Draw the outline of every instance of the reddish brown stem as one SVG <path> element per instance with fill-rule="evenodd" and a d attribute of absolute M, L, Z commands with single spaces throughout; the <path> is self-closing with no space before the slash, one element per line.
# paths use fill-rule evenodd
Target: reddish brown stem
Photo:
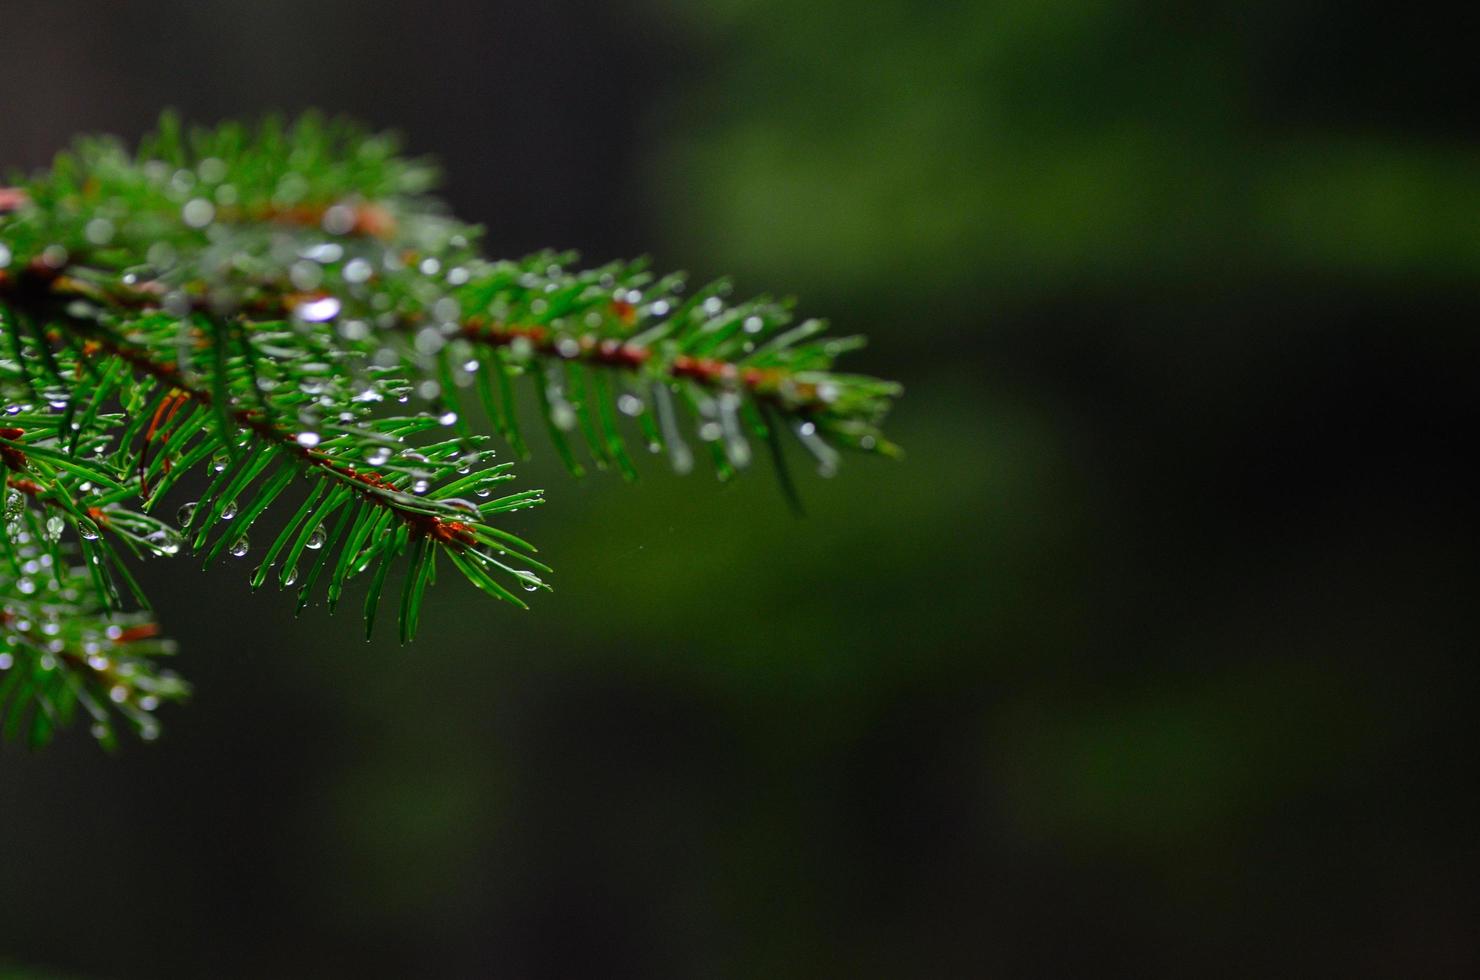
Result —
<path fill-rule="evenodd" d="M 229 413 L 237 424 L 287 452 L 293 454 L 309 465 L 365 486 L 362 496 L 379 506 L 389 509 L 416 535 L 430 537 L 444 544 L 460 547 L 470 547 L 477 543 L 472 530 L 464 523 L 403 508 L 371 490 L 395 490 L 393 485 L 373 471 L 363 471 L 338 463 L 328 456 L 300 444 L 295 436 L 279 428 L 254 411 L 242 409 L 230 409 Z M 95 339 L 102 349 L 126 362 L 136 370 L 172 388 L 178 393 L 206 406 L 214 403 L 212 393 L 193 388 L 184 382 L 175 365 L 156 362 L 141 351 L 100 332 Z"/>
<path fill-rule="evenodd" d="M 506 347 L 523 340 L 542 356 L 553 359 L 581 359 L 599 366 L 632 371 L 642 366 L 654 357 L 651 349 L 589 334 L 577 338 L 574 351 L 564 349 L 571 338 L 557 338 L 546 326 L 499 323 L 475 314 L 465 318 L 460 331 L 463 337 L 482 346 Z M 679 355 L 672 362 L 668 372 L 673 379 L 686 379 L 714 389 L 743 385 L 756 399 L 782 404 L 791 411 L 816 412 L 828 407 L 815 384 L 797 381 L 789 370 L 774 368 L 745 368 L 720 359 Z M 80 296 L 136 310 L 158 309 L 164 290 L 155 283 L 142 283 L 129 287 L 98 287 L 48 268 L 27 269 L 28 276 L 44 283 L 53 293 L 66 296 Z M 252 314 L 267 317 L 288 317 L 297 306 L 325 298 L 322 293 L 265 296 L 249 301 L 246 307 Z M 13 285 L 0 270 L 0 291 Z M 193 298 L 196 308 L 208 308 L 204 298 Z M 409 320 L 400 323 L 404 329 L 414 329 L 418 324 Z"/>

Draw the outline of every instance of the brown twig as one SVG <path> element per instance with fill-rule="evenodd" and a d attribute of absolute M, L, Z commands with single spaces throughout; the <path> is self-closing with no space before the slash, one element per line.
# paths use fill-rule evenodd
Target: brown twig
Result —
<path fill-rule="evenodd" d="M 237 424 L 314 467 L 363 486 L 362 496 L 376 505 L 391 510 L 416 535 L 432 538 L 444 544 L 461 548 L 475 546 L 476 539 L 470 527 L 462 522 L 403 508 L 376 491 L 401 492 L 376 472 L 357 469 L 337 462 L 324 454 L 300 444 L 295 435 L 281 429 L 255 411 L 244 409 L 230 409 L 229 413 Z M 215 402 L 212 393 L 192 387 L 185 382 L 176 366 L 155 361 L 143 351 L 118 341 L 100 330 L 93 338 L 102 350 L 121 359 L 140 373 L 151 377 L 172 389 L 178 397 L 182 395 L 209 407 Z"/>
<path fill-rule="evenodd" d="M 507 347 L 523 341 L 544 357 L 566 360 L 581 359 L 598 366 L 631 371 L 641 367 L 654 357 L 652 349 L 589 333 L 575 338 L 557 336 L 545 326 L 501 323 L 475 314 L 464 319 L 460 332 L 465 339 L 482 346 Z M 816 384 L 798 381 L 787 369 L 744 367 L 722 359 L 677 355 L 670 364 L 668 372 L 674 380 L 687 379 L 711 388 L 745 387 L 756 399 L 776 403 L 791 411 L 814 412 L 826 410 L 828 404 Z M 157 283 L 143 282 L 127 287 L 98 287 L 50 269 L 34 268 L 26 271 L 58 295 L 82 297 L 136 310 L 159 309 L 165 291 Z M 288 317 L 297 307 L 326 298 L 324 293 L 291 293 L 253 298 L 246 306 L 252 314 L 267 317 Z M 190 297 L 192 307 L 206 311 L 211 306 L 205 297 Z M 419 324 L 407 318 L 396 325 L 402 330 L 414 330 Z M 625 304 L 614 304 L 614 312 L 623 317 Z M 11 284 L 0 271 L 0 290 Z"/>

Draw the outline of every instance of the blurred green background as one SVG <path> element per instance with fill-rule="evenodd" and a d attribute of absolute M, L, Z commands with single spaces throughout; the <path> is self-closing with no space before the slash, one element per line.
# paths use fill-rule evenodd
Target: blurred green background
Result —
<path fill-rule="evenodd" d="M 360 644 L 357 623 L 245 589 L 246 568 L 145 568 L 197 698 L 166 716 L 166 738 L 105 759 L 81 732 L 40 754 L 0 750 L 0 960 L 48 976 L 912 977 L 1134 975 L 1473 976 L 1480 966 L 1476 929 L 1477 487 L 1466 462 L 1475 444 L 1480 263 L 1480 105 L 1465 81 L 1476 25 L 1421 10 L 1287 2 L 688 0 L 547 3 L 4 0 L 0 13 L 0 162 L 36 167 L 78 130 L 140 134 L 167 103 L 200 120 L 317 105 L 395 127 L 446 163 L 449 199 L 503 253 L 577 246 L 593 261 L 649 251 L 658 263 L 802 298 L 802 310 L 873 338 L 850 368 L 901 378 L 909 388 L 892 425 L 905 462 L 851 461 L 835 480 L 803 479 L 810 517 L 794 519 L 765 472 L 726 487 L 647 466 L 642 486 L 566 478 L 546 447 L 521 472 L 552 500 L 518 522 L 558 567 L 557 592 L 518 615 L 449 580 L 432 595 L 416 645 Z"/>

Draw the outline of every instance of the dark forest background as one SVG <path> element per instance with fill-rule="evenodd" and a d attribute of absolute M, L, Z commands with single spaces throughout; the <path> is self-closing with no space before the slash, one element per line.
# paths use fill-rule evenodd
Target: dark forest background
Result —
<path fill-rule="evenodd" d="M 1480 965 L 1473 894 L 1479 870 L 1476 434 L 1480 307 L 1480 105 L 1469 82 L 1476 28 L 1417 5 L 1047 0 L 615 0 L 609 3 L 0 0 L 0 169 L 39 167 L 80 130 L 139 136 L 168 104 L 201 121 L 316 106 L 404 131 L 412 151 L 440 156 L 456 211 L 486 225 L 492 253 L 574 246 L 593 262 L 631 254 L 782 294 L 874 342 L 849 364 L 908 384 L 892 430 L 910 453 L 902 464 L 853 460 L 835 480 L 804 479 L 810 518 L 793 519 L 765 471 L 729 487 L 647 466 L 643 486 L 565 477 L 546 445 L 523 471 L 552 501 L 519 523 L 558 567 L 557 593 L 518 615 L 449 580 L 434 592 L 416 645 L 362 644 L 356 621 L 246 590 L 247 568 L 155 562 L 143 569 L 198 694 L 155 743 L 106 757 L 79 731 L 42 753 L 0 749 L 0 974 L 50 977 L 629 976 L 912 977 L 1133 975 L 1474 976 Z"/>

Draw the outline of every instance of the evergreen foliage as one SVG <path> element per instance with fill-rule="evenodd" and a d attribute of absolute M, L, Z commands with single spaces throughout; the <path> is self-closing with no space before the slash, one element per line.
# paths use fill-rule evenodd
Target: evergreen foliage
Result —
<path fill-rule="evenodd" d="M 454 220 L 432 195 L 437 173 L 427 162 L 400 157 L 395 139 L 317 117 L 187 131 L 171 117 L 133 153 L 113 139 L 82 139 L 45 173 L 0 189 L 0 481 L 5 484 L 0 563 L 0 735 L 41 743 L 83 709 L 100 741 L 111 745 L 119 720 L 148 739 L 159 732 L 153 711 L 189 688 L 159 663 L 173 648 L 159 636 L 128 562 L 190 551 L 205 561 L 261 554 L 250 582 L 294 589 L 299 610 L 321 593 L 332 611 L 352 578 L 363 577 L 367 637 L 383 602 L 392 605 L 402 643 L 415 634 L 425 592 L 442 563 L 494 598 L 524 607 L 523 593 L 548 587 L 531 545 L 497 525 L 500 515 L 541 503 L 541 491 L 509 489 L 513 475 L 471 420 L 480 418 L 520 456 L 528 447 L 516 407 L 520 385 L 532 387 L 551 444 L 574 474 L 591 465 L 635 479 L 633 439 L 687 472 L 699 456 L 724 480 L 748 466 L 762 446 L 790 495 L 781 439 L 794 437 L 830 475 L 842 449 L 893 454 L 879 426 L 899 388 L 882 380 L 834 372 L 834 359 L 862 341 L 826 336 L 820 320 L 793 321 L 789 303 L 764 298 L 735 302 L 725 281 L 689 290 L 682 275 L 656 276 L 639 261 L 577 271 L 568 252 L 497 262 L 479 256 L 479 229 Z M 205 483 L 177 512 L 158 515 L 172 487 Z M 273 504 L 288 517 L 271 535 L 252 532 Z M 386 595 L 391 566 L 401 565 L 399 584 Z"/>

